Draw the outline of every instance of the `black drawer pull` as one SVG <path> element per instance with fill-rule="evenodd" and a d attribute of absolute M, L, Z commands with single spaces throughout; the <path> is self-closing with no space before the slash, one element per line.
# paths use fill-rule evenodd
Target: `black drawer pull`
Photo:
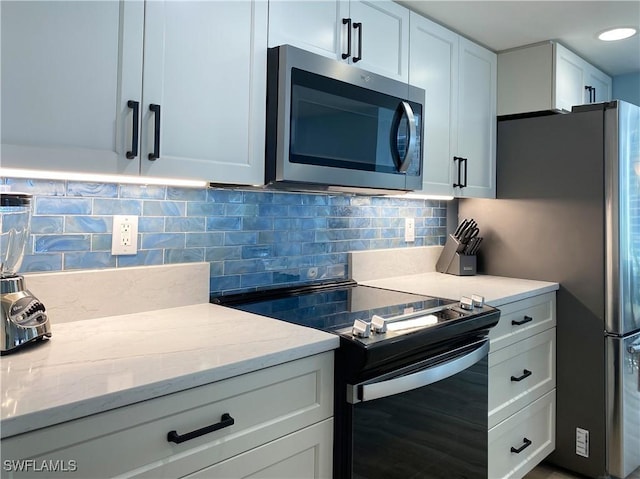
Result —
<path fill-rule="evenodd" d="M 138 136 L 139 128 L 139 102 L 137 101 L 129 100 L 127 103 L 128 108 L 133 109 L 132 116 L 132 147 L 131 151 L 126 151 L 126 159 L 132 159 L 138 156 L 138 144 L 139 140 Z"/>
<path fill-rule="evenodd" d="M 517 448 L 511 447 L 510 451 L 513 453 L 519 454 L 520 453 L 532 444 L 532 441 L 531 441 L 525 437 L 526 438 L 523 438 L 524 443 L 521 447 Z"/>
<path fill-rule="evenodd" d="M 235 420 L 228 413 L 224 413 L 221 417 L 221 422 L 190 432 L 180 435 L 174 430 L 169 432 L 167 435 L 167 441 L 178 444 L 205 435 L 214 431 L 228 427 L 234 424 Z"/>
<path fill-rule="evenodd" d="M 160 116 L 161 112 L 160 105 L 156 104 L 150 104 L 149 107 L 150 111 L 154 113 L 155 118 L 154 127 L 154 147 L 153 152 L 148 154 L 148 158 L 150 161 L 154 161 L 160 157 Z"/>
<path fill-rule="evenodd" d="M 523 319 L 523 320 L 518 321 L 514 320 L 512 320 L 511 324 L 514 325 L 522 325 L 527 323 L 533 321 L 533 317 L 525 315 Z"/>
<path fill-rule="evenodd" d="M 528 377 L 532 375 L 532 372 L 528 370 L 524 369 L 522 375 L 518 377 L 512 376 L 510 377 L 511 381 L 515 382 L 519 382 Z"/>

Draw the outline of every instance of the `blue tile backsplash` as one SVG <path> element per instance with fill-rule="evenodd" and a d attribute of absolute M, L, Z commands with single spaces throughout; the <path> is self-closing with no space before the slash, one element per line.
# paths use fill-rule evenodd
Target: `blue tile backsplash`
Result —
<path fill-rule="evenodd" d="M 446 205 L 443 201 L 399 198 L 297 193 L 233 189 L 194 189 L 159 186 L 145 186 L 4 178 L 0 182 L 11 186 L 11 190 L 34 194 L 31 238 L 21 272 L 35 272 L 154 265 L 205 261 L 210 263 L 210 291 L 215 294 L 248 290 L 266 286 L 323 279 L 340 279 L 348 277 L 347 256 L 348 251 L 444 244 L 446 233 Z M 111 256 L 112 215 L 126 214 L 139 216 L 138 254 L 129 256 Z M 415 219 L 416 242 L 404 242 L 404 220 L 407 216 Z"/>

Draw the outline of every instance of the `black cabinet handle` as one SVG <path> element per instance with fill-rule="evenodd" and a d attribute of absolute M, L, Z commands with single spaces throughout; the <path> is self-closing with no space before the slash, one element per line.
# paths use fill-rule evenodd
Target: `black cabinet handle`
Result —
<path fill-rule="evenodd" d="M 347 53 L 342 53 L 342 59 L 346 59 L 350 57 L 351 55 L 352 40 L 351 33 L 352 22 L 351 18 L 343 18 L 342 21 L 343 25 L 347 24 Z"/>
<path fill-rule="evenodd" d="M 533 321 L 533 318 L 529 316 L 525 315 L 523 319 L 524 320 L 512 320 L 511 323 L 513 325 L 517 325 L 517 326 L 525 324 L 529 322 Z"/>
<path fill-rule="evenodd" d="M 510 451 L 513 453 L 519 454 L 520 453 L 532 444 L 532 441 L 531 441 L 525 437 L 523 440 L 524 444 L 521 447 L 517 448 L 511 447 Z"/>
<path fill-rule="evenodd" d="M 358 22 L 354 22 L 356 23 L 353 23 L 353 28 L 358 30 L 358 56 L 354 56 L 353 58 L 353 62 L 355 63 L 361 60 L 362 60 L 362 23 Z"/>
<path fill-rule="evenodd" d="M 161 113 L 160 109 L 160 105 L 156 104 L 150 104 L 149 107 L 150 111 L 154 113 L 155 118 L 154 127 L 154 147 L 153 152 L 148 154 L 148 158 L 150 161 L 154 161 L 160 157 L 160 117 Z"/>
<path fill-rule="evenodd" d="M 126 105 L 133 110 L 132 115 L 132 126 L 132 142 L 131 151 L 126 151 L 126 159 L 132 159 L 138 157 L 139 127 L 139 102 L 137 101 L 129 100 Z"/>
<path fill-rule="evenodd" d="M 522 375 L 518 377 L 512 376 L 510 378 L 512 382 L 519 382 L 532 375 L 532 372 L 528 370 L 524 369 Z"/>
<path fill-rule="evenodd" d="M 453 158 L 454 162 L 458 161 L 458 171 L 457 182 L 453 184 L 453 188 L 458 187 L 463 188 L 467 186 L 467 158 L 459 157 L 454 156 Z M 462 182 L 462 169 L 464 163 L 464 182 Z"/>
<path fill-rule="evenodd" d="M 228 413 L 224 413 L 221 417 L 221 422 L 181 435 L 179 435 L 174 429 L 167 434 L 167 441 L 178 444 L 205 435 L 214 431 L 228 427 L 234 424 L 234 419 Z"/>
<path fill-rule="evenodd" d="M 588 90 L 589 94 L 589 101 L 590 103 L 594 103 L 596 100 L 596 88 L 592 86 L 585 86 L 585 90 Z"/>

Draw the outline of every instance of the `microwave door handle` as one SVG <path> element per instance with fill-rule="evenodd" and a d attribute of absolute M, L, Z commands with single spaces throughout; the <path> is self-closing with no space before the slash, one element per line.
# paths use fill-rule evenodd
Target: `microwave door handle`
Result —
<path fill-rule="evenodd" d="M 413 111 L 410 105 L 407 101 L 402 101 L 401 105 L 407 118 L 409 124 L 408 133 L 408 139 L 406 152 L 403 158 L 399 162 L 398 171 L 402 173 L 406 172 L 411 164 L 414 156 L 417 137 L 417 128 Z M 398 120 L 395 125 L 395 134 L 397 138 L 400 126 L 400 116 L 398 116 Z"/>
<path fill-rule="evenodd" d="M 347 385 L 347 402 L 353 404 L 386 397 L 426 386 L 464 371 L 478 362 L 488 354 L 490 348 L 489 341 L 484 339 L 478 347 L 467 353 L 433 367 L 424 369 L 409 375 L 401 376 L 384 381 L 369 384 Z"/>

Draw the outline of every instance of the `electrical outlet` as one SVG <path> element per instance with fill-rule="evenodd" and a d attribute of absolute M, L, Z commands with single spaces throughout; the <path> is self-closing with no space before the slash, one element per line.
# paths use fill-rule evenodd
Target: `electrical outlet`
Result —
<path fill-rule="evenodd" d="M 405 221 L 405 241 L 408 242 L 414 242 L 415 240 L 415 219 L 413 218 L 406 218 Z"/>
<path fill-rule="evenodd" d="M 131 215 L 113 215 L 113 221 L 112 244 L 111 255 L 133 255 L 137 253 L 138 225 L 138 217 Z"/>
<path fill-rule="evenodd" d="M 589 431 L 581 428 L 576 428 L 576 454 L 583 457 L 589 457 Z"/>

